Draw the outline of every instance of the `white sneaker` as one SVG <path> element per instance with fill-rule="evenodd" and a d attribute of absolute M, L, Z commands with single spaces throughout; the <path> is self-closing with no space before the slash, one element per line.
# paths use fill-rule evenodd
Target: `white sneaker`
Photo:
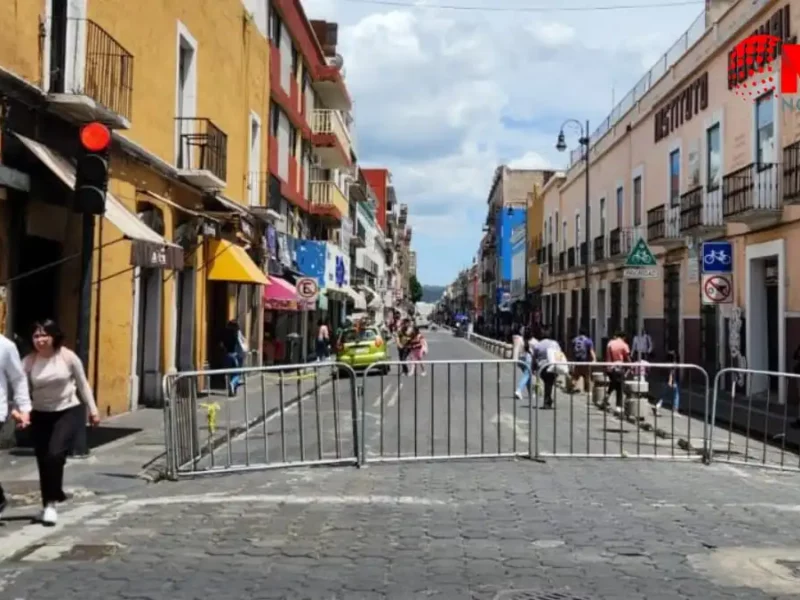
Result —
<path fill-rule="evenodd" d="M 514 394 L 515 399 L 520 400 L 521 400 L 522 397 L 520 393 L 521 392 L 515 391 Z"/>
<path fill-rule="evenodd" d="M 56 509 L 53 505 L 47 505 L 42 512 L 41 517 L 41 522 L 46 526 L 52 526 L 56 525 L 58 517 Z"/>

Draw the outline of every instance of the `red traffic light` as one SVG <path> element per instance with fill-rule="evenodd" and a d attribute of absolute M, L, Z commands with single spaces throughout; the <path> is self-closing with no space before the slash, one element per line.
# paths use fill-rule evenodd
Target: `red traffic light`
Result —
<path fill-rule="evenodd" d="M 94 152 L 99 152 L 108 148 L 111 142 L 111 133 L 107 127 L 98 122 L 92 122 L 82 127 L 80 131 L 80 140 L 82 145 L 87 151 Z"/>

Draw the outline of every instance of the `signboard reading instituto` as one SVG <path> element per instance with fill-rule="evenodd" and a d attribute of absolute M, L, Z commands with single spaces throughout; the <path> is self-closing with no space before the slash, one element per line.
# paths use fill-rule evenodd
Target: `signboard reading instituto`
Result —
<path fill-rule="evenodd" d="M 684 122 L 689 120 L 707 108 L 709 99 L 708 94 L 708 73 L 704 72 L 681 92 L 675 96 L 661 108 L 656 111 L 654 122 L 655 144 L 667 137 L 681 126 Z"/>

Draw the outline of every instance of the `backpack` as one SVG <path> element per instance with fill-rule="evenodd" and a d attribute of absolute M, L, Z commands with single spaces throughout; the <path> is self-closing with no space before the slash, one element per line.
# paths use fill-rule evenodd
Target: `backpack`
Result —
<path fill-rule="evenodd" d="M 551 347 L 547 351 L 547 362 L 554 366 L 548 368 L 548 372 L 554 373 L 557 375 L 566 375 L 569 373 L 569 369 L 566 357 L 560 349 Z"/>
<path fill-rule="evenodd" d="M 577 361 L 582 362 L 587 361 L 587 347 L 586 340 L 584 336 L 577 336 L 573 341 L 573 355 Z"/>

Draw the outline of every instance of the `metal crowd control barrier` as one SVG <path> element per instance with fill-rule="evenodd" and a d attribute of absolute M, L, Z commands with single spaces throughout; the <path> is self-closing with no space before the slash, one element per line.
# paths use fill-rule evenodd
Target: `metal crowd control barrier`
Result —
<path fill-rule="evenodd" d="M 491 353 L 496 354 L 505 358 L 511 358 L 513 351 L 513 345 L 473 333 L 470 334 L 467 334 L 466 339 Z"/>
<path fill-rule="evenodd" d="M 165 406 L 165 435 L 168 476 L 173 479 L 194 475 L 295 466 L 347 464 L 358 465 L 358 401 L 355 374 L 348 365 L 333 362 L 294 365 L 193 371 L 168 374 L 163 379 Z M 204 390 L 203 381 L 217 380 L 225 384 L 223 391 Z M 238 377 L 240 385 L 234 395 L 227 392 Z M 339 377 L 340 372 L 351 377 Z"/>
<path fill-rule="evenodd" d="M 521 406 L 514 393 L 518 379 L 528 368 L 524 363 L 508 360 L 434 360 L 418 362 L 387 361 L 373 364 L 364 372 L 362 380 L 361 463 L 492 457 L 529 457 L 532 453 L 533 440 L 530 430 L 532 407 L 530 392 L 526 404 Z M 404 365 L 411 369 L 409 376 L 403 376 Z M 527 420 L 519 417 L 527 412 Z"/>
<path fill-rule="evenodd" d="M 707 460 L 709 397 L 709 374 L 695 364 L 634 362 L 626 363 L 570 361 L 565 363 L 541 365 L 536 375 L 543 383 L 542 398 L 537 398 L 537 405 L 552 410 L 534 411 L 533 436 L 537 441 L 534 458 L 558 457 L 607 458 L 639 458 Z M 592 380 L 592 392 L 577 396 L 571 391 L 559 393 L 560 388 L 571 388 L 570 382 L 579 377 Z M 681 395 L 676 398 L 667 384 L 669 372 L 678 375 Z M 692 414 L 699 401 L 703 417 L 702 424 L 672 408 Z M 693 372 L 699 373 L 701 381 L 699 395 L 689 375 Z M 659 408 L 658 403 L 668 390 L 669 395 Z M 568 374 L 559 373 L 559 367 L 568 370 Z M 609 369 L 620 367 L 620 371 L 610 372 Z M 680 398 L 679 408 L 673 405 Z"/>
<path fill-rule="evenodd" d="M 710 423 L 724 425 L 726 431 L 718 432 L 724 436 L 722 440 L 715 439 L 714 434 L 716 427 L 712 427 L 709 449 L 710 454 L 718 460 L 729 464 L 755 466 L 788 471 L 800 471 L 800 374 L 737 368 L 726 368 L 719 371 L 714 378 Z"/>

